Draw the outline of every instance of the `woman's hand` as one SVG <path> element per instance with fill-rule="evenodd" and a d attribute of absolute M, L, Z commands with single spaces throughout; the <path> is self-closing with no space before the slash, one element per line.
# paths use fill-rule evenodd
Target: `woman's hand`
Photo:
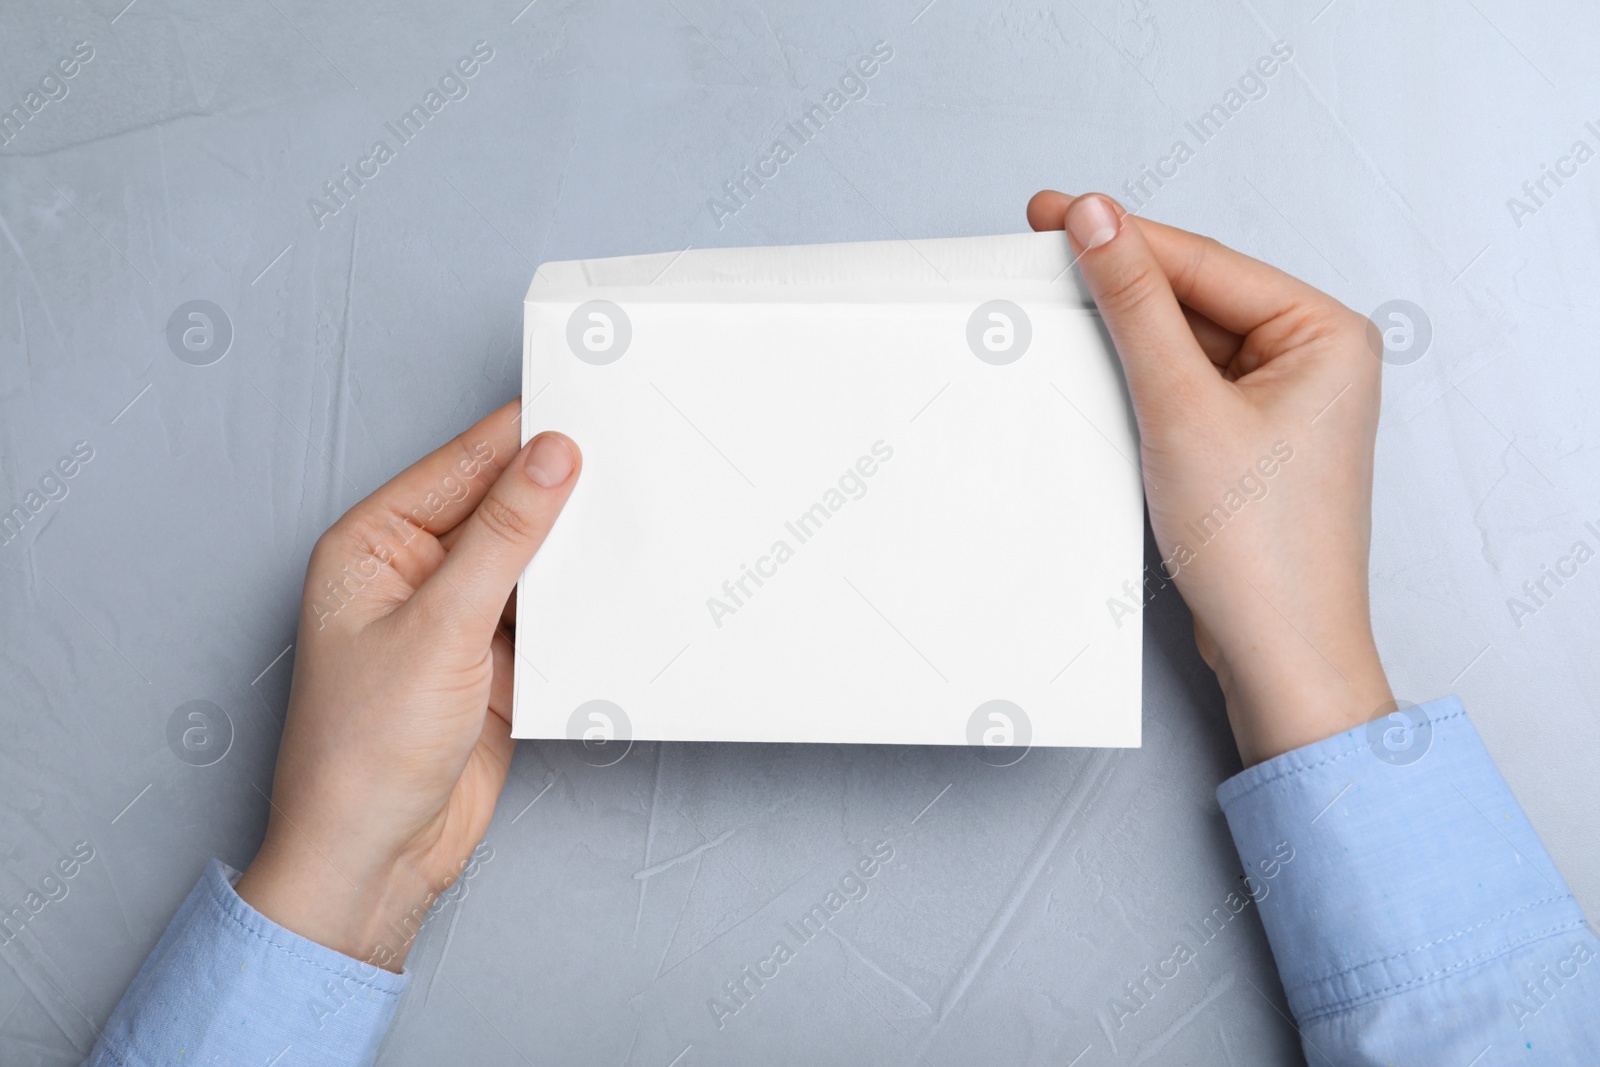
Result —
<path fill-rule="evenodd" d="M 1369 340 L 1370 323 L 1329 296 L 1271 267 L 1198 235 L 1129 216 L 1106 196 L 1037 193 L 1027 208 L 1035 230 L 1064 229 L 1125 368 L 1137 417 L 1150 518 L 1167 574 L 1145 576 L 1151 591 L 1173 578 L 1194 615 L 1198 650 L 1218 676 L 1241 754 L 1247 766 L 1362 723 L 1394 707 L 1370 629 L 1367 573 L 1373 461 L 1382 365 Z"/>
<path fill-rule="evenodd" d="M 241 897 L 274 922 L 337 951 L 397 972 L 432 901 L 458 877 L 490 822 L 511 762 L 513 645 L 502 626 L 512 620 L 512 595 L 519 576 L 550 530 L 576 482 L 581 462 L 576 446 L 561 434 L 542 433 L 519 451 L 518 406 L 513 402 L 407 470 L 351 510 L 320 538 L 311 557 L 304 589 L 290 705 L 276 771 L 268 829 L 261 851 L 236 886 Z"/>

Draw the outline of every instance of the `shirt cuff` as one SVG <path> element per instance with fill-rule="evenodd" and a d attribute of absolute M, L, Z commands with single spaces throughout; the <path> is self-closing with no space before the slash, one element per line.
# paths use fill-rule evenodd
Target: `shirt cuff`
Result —
<path fill-rule="evenodd" d="M 409 979 L 346 956 L 277 925 L 242 900 L 232 888 L 240 873 L 213 860 L 177 913 L 108 1022 L 88 1063 L 123 1067 L 183 1063 L 272 1063 L 277 1067 L 311 1063 L 336 1067 L 372 1063 Z"/>
<path fill-rule="evenodd" d="M 1460 974 L 1525 945 L 1584 927 L 1581 911 L 1487 752 L 1458 699 L 1452 696 L 1417 706 L 1256 765 L 1222 783 L 1216 792 L 1247 873 L 1247 890 L 1257 902 L 1292 1010 L 1301 1024 Z"/>

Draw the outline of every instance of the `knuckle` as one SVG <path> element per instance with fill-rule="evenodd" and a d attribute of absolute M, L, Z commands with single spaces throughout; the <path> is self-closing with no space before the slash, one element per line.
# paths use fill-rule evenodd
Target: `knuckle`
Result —
<path fill-rule="evenodd" d="M 374 516 L 358 511 L 353 511 L 347 514 L 321 535 L 313 548 L 312 557 L 313 566 L 330 566 L 334 568 L 370 558 L 381 558 L 388 541 L 392 539 L 379 521 Z"/>
<path fill-rule="evenodd" d="M 1309 319 L 1313 326 L 1326 334 L 1341 338 L 1363 335 L 1368 324 L 1369 320 L 1331 298 L 1325 302 L 1315 305 L 1309 313 Z"/>
<path fill-rule="evenodd" d="M 1333 360 L 1353 364 L 1380 366 L 1372 349 L 1377 337 L 1376 328 L 1369 319 L 1331 299 L 1325 302 L 1310 306 L 1304 312 L 1301 328 L 1308 340 L 1323 342 L 1319 346 L 1331 353 Z"/>
<path fill-rule="evenodd" d="M 1216 254 L 1223 247 L 1216 239 L 1202 235 L 1194 242 L 1177 274 L 1171 279 L 1174 291 L 1182 299 L 1193 292 L 1199 280 L 1203 276 L 1207 263 L 1213 260 Z"/>
<path fill-rule="evenodd" d="M 1113 315 L 1124 315 L 1135 314 L 1148 306 L 1158 291 L 1157 280 L 1153 266 L 1141 264 L 1129 267 L 1110 279 L 1100 292 L 1097 302 L 1102 310 Z"/>
<path fill-rule="evenodd" d="M 355 553 L 359 538 L 348 516 L 337 522 L 322 533 L 314 544 L 310 557 L 310 570 L 317 571 L 331 567 L 337 569 L 340 563 L 346 561 Z"/>
<path fill-rule="evenodd" d="M 457 463 L 457 469 L 469 480 L 483 476 L 488 483 L 496 480 L 505 467 L 492 444 L 485 440 L 474 440 L 469 437 L 470 430 L 457 436 L 455 441 L 460 453 Z"/>
<path fill-rule="evenodd" d="M 1338 313 L 1339 335 L 1343 340 L 1354 343 L 1365 343 L 1370 333 L 1376 330 L 1376 325 L 1372 320 L 1338 303 L 1335 308 Z"/>
<path fill-rule="evenodd" d="M 479 505 L 476 515 L 481 525 L 495 538 L 513 544 L 524 544 L 536 534 L 536 523 L 531 515 L 491 493 Z"/>

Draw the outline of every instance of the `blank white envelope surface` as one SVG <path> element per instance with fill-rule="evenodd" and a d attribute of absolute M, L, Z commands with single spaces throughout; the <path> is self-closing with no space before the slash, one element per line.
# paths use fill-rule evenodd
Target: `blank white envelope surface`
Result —
<path fill-rule="evenodd" d="M 1141 624 L 1125 586 L 1142 582 L 1143 502 L 1135 427 L 1121 370 L 1059 233 L 957 239 L 684 252 L 542 265 L 525 298 L 523 441 L 548 428 L 568 433 L 584 452 L 584 469 L 565 511 L 520 582 L 513 735 L 524 738 L 1137 747 L 1140 740 Z"/>

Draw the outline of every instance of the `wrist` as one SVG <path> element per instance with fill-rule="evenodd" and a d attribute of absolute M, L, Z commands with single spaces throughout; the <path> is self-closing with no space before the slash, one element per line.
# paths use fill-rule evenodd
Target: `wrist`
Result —
<path fill-rule="evenodd" d="M 1358 628 L 1336 638 L 1320 639 L 1315 647 L 1295 632 L 1247 648 L 1219 654 L 1213 666 L 1224 694 L 1229 718 L 1243 762 L 1247 767 L 1362 725 L 1393 707 L 1393 696 L 1369 629 Z"/>
<path fill-rule="evenodd" d="M 364 963 L 399 973 L 432 903 L 444 887 L 435 887 L 401 858 L 359 861 L 350 857 L 331 858 L 310 847 L 269 839 L 234 887 L 241 899 L 267 918 L 294 933 Z"/>

